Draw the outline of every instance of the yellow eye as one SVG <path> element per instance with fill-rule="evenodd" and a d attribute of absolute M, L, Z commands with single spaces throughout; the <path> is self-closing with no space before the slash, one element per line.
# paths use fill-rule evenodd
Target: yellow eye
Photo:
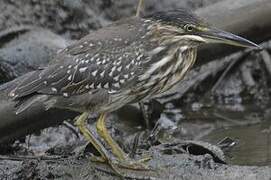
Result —
<path fill-rule="evenodd" d="M 195 26 L 191 24 L 188 24 L 184 26 L 184 28 L 187 32 L 191 32 L 195 30 Z"/>

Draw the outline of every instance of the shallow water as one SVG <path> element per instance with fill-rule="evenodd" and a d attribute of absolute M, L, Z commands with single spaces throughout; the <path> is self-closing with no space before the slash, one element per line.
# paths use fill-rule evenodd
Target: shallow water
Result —
<path fill-rule="evenodd" d="M 209 142 L 214 144 L 218 142 L 223 138 L 228 137 L 236 141 L 237 145 L 230 150 L 227 155 L 228 159 L 228 163 L 232 164 L 241 165 L 253 165 L 262 166 L 266 165 L 271 166 L 271 120 L 269 116 L 264 114 L 261 112 L 244 111 L 242 112 L 234 112 L 230 113 L 228 112 L 223 114 L 222 117 L 230 123 L 226 126 L 214 129 L 212 132 L 207 135 L 202 137 L 201 140 Z M 234 116 L 239 118 L 238 119 L 232 120 Z M 264 118 L 258 118 L 256 114 L 261 116 Z M 251 108 L 246 108 L 247 110 L 251 110 Z"/>

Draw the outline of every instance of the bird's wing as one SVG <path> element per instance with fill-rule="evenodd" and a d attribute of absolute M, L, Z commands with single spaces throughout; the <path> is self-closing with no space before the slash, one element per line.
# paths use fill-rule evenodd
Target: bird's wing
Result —
<path fill-rule="evenodd" d="M 116 33 L 111 37 L 104 38 L 105 36 L 99 38 L 100 34 L 107 33 L 103 28 L 102 32 L 95 33 L 85 37 L 76 43 L 68 47 L 59 53 L 54 63 L 42 70 L 35 71 L 31 76 L 24 79 L 15 89 L 11 91 L 10 96 L 16 99 L 36 93 L 68 96 L 76 95 L 103 88 L 112 93 L 116 92 L 134 81 L 140 71 L 142 64 L 142 59 L 146 58 L 145 49 L 130 38 L 122 38 Z"/>

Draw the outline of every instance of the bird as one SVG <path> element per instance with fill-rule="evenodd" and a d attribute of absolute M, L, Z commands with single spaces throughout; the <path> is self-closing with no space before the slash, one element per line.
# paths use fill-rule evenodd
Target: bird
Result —
<path fill-rule="evenodd" d="M 112 138 L 106 127 L 105 121 L 108 114 L 117 110 L 127 104 L 141 102 L 149 99 L 170 89 L 184 78 L 195 62 L 198 47 L 205 44 L 218 43 L 251 48 L 261 48 L 258 45 L 244 38 L 219 29 L 211 25 L 190 10 L 182 8 L 162 11 L 139 17 L 131 17 L 119 20 L 103 28 L 94 31 L 60 51 L 49 65 L 32 72 L 7 94 L 11 99 L 17 102 L 16 113 L 20 113 L 35 105 L 38 101 L 43 103 L 45 109 L 56 108 L 73 110 L 82 113 L 76 120 L 75 124 L 87 140 L 96 148 L 100 155 L 97 160 L 109 164 L 116 172 L 119 167 L 138 170 L 148 168 L 144 162 L 144 158 L 140 160 L 135 160 L 129 157 Z M 96 125 L 97 135 L 108 145 L 109 151 L 86 126 L 86 122 L 90 113 L 98 113 L 99 115 Z"/>

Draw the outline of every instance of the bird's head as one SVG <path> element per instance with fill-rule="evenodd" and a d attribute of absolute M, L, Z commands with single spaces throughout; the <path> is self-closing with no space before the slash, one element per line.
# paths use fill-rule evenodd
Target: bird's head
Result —
<path fill-rule="evenodd" d="M 164 38 L 171 37 L 170 40 L 177 41 L 182 41 L 182 43 L 187 43 L 196 46 L 200 44 L 207 43 L 220 43 L 244 47 L 252 47 L 261 48 L 258 45 L 246 39 L 228 32 L 221 30 L 217 28 L 213 27 L 195 14 L 191 11 L 186 9 L 180 9 L 176 10 L 158 12 L 146 17 L 146 18 L 151 20 L 157 24 L 159 33 L 165 35 Z"/>

